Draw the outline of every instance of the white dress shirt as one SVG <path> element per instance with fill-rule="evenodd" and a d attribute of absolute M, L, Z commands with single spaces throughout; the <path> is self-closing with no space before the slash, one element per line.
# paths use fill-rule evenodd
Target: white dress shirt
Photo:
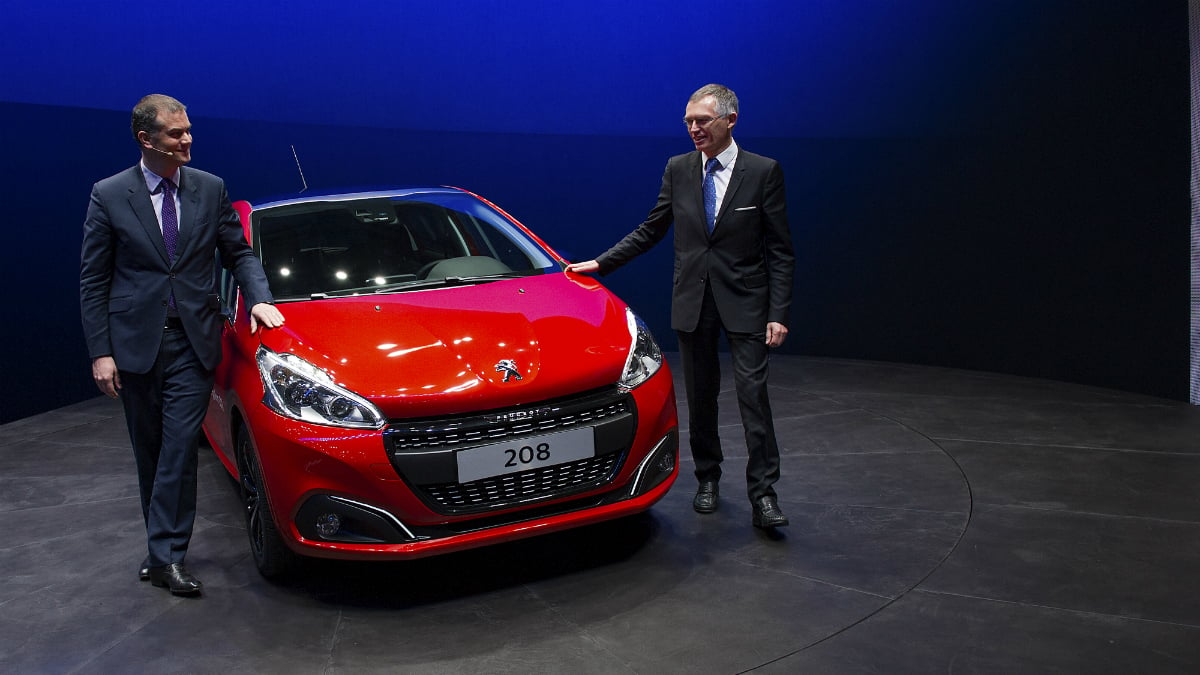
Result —
<path fill-rule="evenodd" d="M 161 231 L 162 231 L 162 214 L 163 192 L 158 189 L 163 177 L 159 176 L 147 168 L 144 162 L 139 162 L 140 166 L 149 191 Z M 179 178 L 180 172 L 177 168 L 174 175 L 169 178 L 175 187 L 174 193 L 175 209 L 177 215 L 177 224 L 181 230 L 182 224 L 182 219 L 178 217 L 180 213 Z"/>
<path fill-rule="evenodd" d="M 720 213 L 721 206 L 723 202 L 738 152 L 738 147 L 735 141 L 731 140 L 730 146 L 716 156 L 722 168 L 713 173 L 714 183 L 716 191 L 716 213 Z M 709 159 L 702 154 L 702 183 L 704 172 L 704 165 Z"/>

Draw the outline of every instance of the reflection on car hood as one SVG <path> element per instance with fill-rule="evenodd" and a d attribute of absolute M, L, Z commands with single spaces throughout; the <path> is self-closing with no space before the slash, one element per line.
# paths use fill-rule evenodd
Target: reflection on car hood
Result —
<path fill-rule="evenodd" d="M 620 377 L 630 344 L 623 304 L 594 280 L 550 274 L 465 287 L 296 302 L 281 306 L 287 320 L 284 328 L 263 332 L 263 344 L 278 352 L 290 352 L 326 370 L 336 382 L 373 401 L 390 418 L 431 416 L 506 407 L 615 384 Z"/>

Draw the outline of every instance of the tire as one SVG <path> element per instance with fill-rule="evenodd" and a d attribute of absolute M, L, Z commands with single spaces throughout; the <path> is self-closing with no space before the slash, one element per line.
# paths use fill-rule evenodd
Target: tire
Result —
<path fill-rule="evenodd" d="M 257 455 L 250 441 L 248 432 L 243 428 L 238 431 L 236 445 L 239 496 L 242 503 L 251 553 L 257 569 L 264 578 L 274 581 L 286 580 L 295 570 L 299 561 L 298 556 L 287 548 L 273 519 Z"/>

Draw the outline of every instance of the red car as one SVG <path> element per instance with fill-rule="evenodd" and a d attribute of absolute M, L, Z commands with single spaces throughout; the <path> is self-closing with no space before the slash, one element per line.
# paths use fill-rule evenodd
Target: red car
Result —
<path fill-rule="evenodd" d="M 412 558 L 455 551 L 593 523 L 644 511 L 665 495 L 678 474 L 678 430 L 671 374 L 648 328 L 623 302 L 592 278 L 564 273 L 565 261 L 526 228 L 491 203 L 462 189 L 437 187 L 306 197 L 257 205 L 235 203 L 287 321 L 283 328 L 250 333 L 246 311 L 229 275 L 223 276 L 224 349 L 204 427 L 209 442 L 239 485 L 254 561 L 263 576 L 276 577 L 291 571 L 297 555 L 351 559 Z"/>

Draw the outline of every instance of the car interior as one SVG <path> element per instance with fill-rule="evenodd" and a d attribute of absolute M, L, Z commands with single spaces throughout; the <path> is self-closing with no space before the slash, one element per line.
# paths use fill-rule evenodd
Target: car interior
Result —
<path fill-rule="evenodd" d="M 254 230 L 259 251 L 273 291 L 279 300 L 306 298 L 316 295 L 376 291 L 419 280 L 499 274 L 532 269 L 528 256 L 495 227 L 471 215 L 429 202 L 366 199 L 346 202 L 316 202 L 284 206 L 255 213 Z"/>

